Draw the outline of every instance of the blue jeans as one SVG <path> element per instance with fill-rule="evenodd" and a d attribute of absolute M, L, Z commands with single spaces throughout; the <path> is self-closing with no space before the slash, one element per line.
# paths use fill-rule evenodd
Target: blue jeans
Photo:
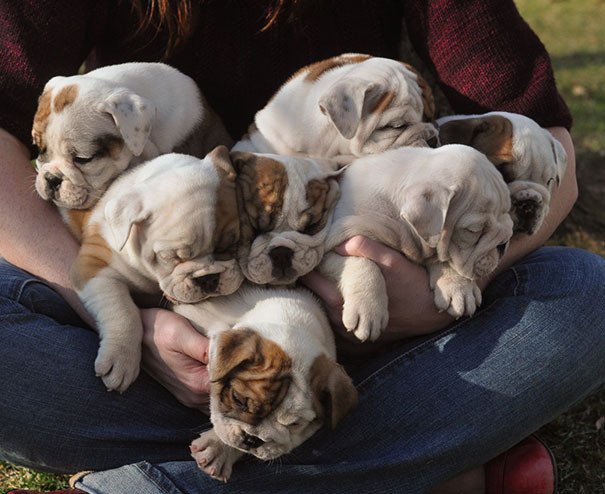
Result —
<path fill-rule="evenodd" d="M 17 463 L 55 471 L 98 470 L 83 477 L 76 486 L 90 493 L 167 493 L 232 492 L 421 493 L 462 471 L 486 462 L 550 421 L 603 384 L 605 373 L 605 259 L 581 250 L 552 247 L 540 249 L 497 277 L 485 291 L 482 308 L 474 317 L 461 320 L 441 332 L 396 345 L 352 371 L 360 396 L 358 408 L 333 431 L 320 431 L 292 453 L 268 464 L 249 457 L 238 462 L 227 485 L 208 478 L 188 456 L 188 443 L 210 424 L 202 414 L 179 405 L 165 389 L 143 374 L 125 394 L 107 393 L 92 369 L 97 347 L 97 334 L 87 330 L 56 293 L 34 277 L 6 264 L 0 266 L 0 458 Z"/>

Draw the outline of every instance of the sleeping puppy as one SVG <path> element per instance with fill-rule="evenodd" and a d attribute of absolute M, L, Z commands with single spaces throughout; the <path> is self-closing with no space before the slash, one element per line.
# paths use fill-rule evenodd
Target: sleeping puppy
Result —
<path fill-rule="evenodd" d="M 42 198 L 53 201 L 59 208 L 84 209 L 92 207 L 116 176 L 131 166 L 169 152 L 184 152 L 201 158 L 219 144 L 230 145 L 232 141 L 216 114 L 209 107 L 194 81 L 174 68 L 160 63 L 126 63 L 101 68 L 82 75 L 52 78 L 46 85 L 40 98 L 32 129 L 33 142 L 38 146 L 36 189 Z"/>
<path fill-rule="evenodd" d="M 429 86 L 412 67 L 399 61 L 360 54 L 344 54 L 306 66 L 294 74 L 277 92 L 262 110 L 258 112 L 248 134 L 234 146 L 234 150 L 291 155 L 311 155 L 335 160 L 342 164 L 347 164 L 357 157 L 401 146 L 424 146 L 437 144 L 437 131 L 431 122 L 434 116 L 434 101 Z"/>
<path fill-rule="evenodd" d="M 245 283 L 235 294 L 193 304 L 175 305 L 174 310 L 190 319 L 196 328 L 209 337 L 208 367 L 210 378 L 210 416 L 213 428 L 204 432 L 190 446 L 192 455 L 201 469 L 216 479 L 227 481 L 231 474 L 233 463 L 247 452 L 263 460 L 271 460 L 289 452 L 315 433 L 325 422 L 334 428 L 357 404 L 357 391 L 342 367 L 337 364 L 333 334 L 329 323 L 318 301 L 306 289 L 260 288 Z"/>
<path fill-rule="evenodd" d="M 486 155 L 502 174 L 509 186 L 512 202 L 511 215 L 513 219 L 515 232 L 530 234 L 539 229 L 548 211 L 552 189 L 559 184 L 565 172 L 567 161 L 567 156 L 561 143 L 546 130 L 526 116 L 504 112 L 491 112 L 481 115 L 459 115 L 449 116 L 438 119 L 440 141 L 444 144 L 463 144 L 473 147 Z"/>
<path fill-rule="evenodd" d="M 324 253 L 324 244 L 334 206 L 339 195 L 339 188 L 336 178 L 338 165 L 332 161 L 294 156 L 284 156 L 243 152 L 231 152 L 233 166 L 237 173 L 237 182 L 242 212 L 239 217 L 248 219 L 253 237 L 252 242 L 243 242 L 238 257 L 243 274 L 249 280 L 255 283 L 280 285 L 289 284 L 316 267 Z"/>
<path fill-rule="evenodd" d="M 512 234 L 512 221 L 509 214 L 510 198 L 503 178 L 483 154 L 468 146 L 448 145 L 436 149 L 406 147 L 358 159 L 346 169 L 340 182 L 341 196 L 336 206 L 326 245 L 326 252 L 354 235 L 364 235 L 401 252 L 410 260 L 427 267 L 437 308 L 455 316 L 472 315 L 481 301 L 481 293 L 475 281 L 491 273 L 496 268 Z M 337 283 L 344 299 L 343 325 L 360 340 L 376 340 L 388 323 L 388 303 L 385 282 L 377 265 L 364 258 L 343 257 L 329 251 L 319 266 L 320 273 Z"/>
<path fill-rule="evenodd" d="M 203 160 L 180 154 L 166 154 L 145 163 L 119 176 L 92 210 L 83 225 L 83 239 L 81 248 L 71 271 L 72 283 L 84 304 L 96 321 L 100 337 L 100 346 L 94 369 L 109 390 L 124 391 L 138 376 L 141 351 L 142 325 L 138 309 L 131 298 L 133 294 L 164 294 L 169 300 L 186 303 L 193 303 L 210 297 L 232 293 L 240 286 L 243 277 L 235 259 L 235 253 L 239 239 L 239 217 L 235 186 L 235 176 L 225 147 L 218 147 Z"/>

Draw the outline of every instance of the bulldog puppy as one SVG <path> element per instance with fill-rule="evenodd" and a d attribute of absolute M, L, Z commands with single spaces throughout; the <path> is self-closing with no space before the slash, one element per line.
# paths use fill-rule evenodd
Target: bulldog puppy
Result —
<path fill-rule="evenodd" d="M 41 197 L 67 209 L 86 209 L 92 207 L 101 196 L 114 178 L 130 166 L 169 152 L 180 152 L 202 157 L 219 144 L 231 145 L 232 141 L 219 118 L 208 105 L 194 81 L 174 68 L 160 63 L 126 63 L 101 68 L 82 75 L 52 78 L 46 85 L 40 98 L 32 129 L 33 142 L 38 146 L 36 189 Z"/>
<path fill-rule="evenodd" d="M 425 146 L 438 144 L 437 131 L 431 122 L 434 117 L 434 103 L 431 90 L 422 77 L 410 66 L 398 61 L 361 54 L 343 54 L 304 67 L 294 74 L 277 92 L 262 110 L 256 114 L 254 123 L 246 136 L 235 145 L 234 150 L 291 155 L 311 155 L 335 160 L 341 164 L 347 164 L 357 157 L 401 146 Z"/>
<path fill-rule="evenodd" d="M 246 248 L 240 250 L 238 257 L 243 274 L 249 280 L 255 283 L 281 285 L 293 283 L 296 279 L 314 269 L 319 263 L 324 253 L 324 245 L 334 206 L 339 195 L 337 163 L 331 161 L 294 156 L 284 156 L 243 152 L 231 152 L 233 166 L 237 172 L 237 183 L 244 217 L 248 219 L 254 237 L 251 242 L 240 243 Z"/>
<path fill-rule="evenodd" d="M 94 369 L 109 390 L 125 391 L 138 375 L 141 352 L 142 325 L 138 309 L 132 298 L 133 294 L 162 294 L 174 302 L 193 303 L 209 297 L 233 293 L 244 280 L 235 258 L 239 234 L 239 216 L 235 186 L 235 174 L 230 165 L 227 147 L 218 147 L 203 160 L 183 154 L 166 154 L 145 163 L 119 176 L 91 211 L 83 226 L 83 239 L 80 251 L 71 271 L 72 283 L 85 306 L 94 317 L 100 337 L 100 346 Z"/>
<path fill-rule="evenodd" d="M 515 233 L 531 234 L 539 228 L 548 212 L 551 192 L 554 186 L 558 186 L 565 172 L 567 161 L 567 156 L 561 143 L 546 130 L 526 116 L 504 112 L 492 112 L 481 115 L 457 115 L 444 117 L 437 120 L 440 140 L 444 144 L 463 144 L 473 147 L 485 154 L 501 173 L 509 186 L 512 203 L 511 214 L 514 224 Z"/>
<path fill-rule="evenodd" d="M 247 452 L 263 460 L 273 460 L 297 447 L 326 423 L 333 428 L 353 409 L 357 402 L 357 391 L 343 368 L 337 364 L 333 334 L 329 323 L 317 299 L 305 289 L 263 288 L 244 283 L 235 294 L 192 304 L 180 304 L 173 309 L 190 319 L 196 328 L 209 337 L 208 367 L 210 378 L 210 416 L 213 428 L 204 432 L 190 446 L 192 455 L 201 469 L 214 478 L 227 482 L 231 474 L 233 463 Z"/>
<path fill-rule="evenodd" d="M 510 198 L 503 178 L 483 154 L 468 146 L 448 145 L 436 149 L 406 147 L 358 159 L 347 168 L 340 182 L 341 196 L 337 203 L 326 243 L 326 252 L 353 235 L 364 235 L 400 251 L 409 259 L 427 267 L 436 306 L 456 317 L 472 315 L 481 301 L 481 293 L 475 281 L 494 271 L 512 235 L 512 221 L 509 214 Z M 320 272 L 337 283 L 344 299 L 343 325 L 360 340 L 376 340 L 388 323 L 388 302 L 385 283 L 378 266 L 365 258 L 343 257 L 329 251 L 319 266 Z"/>

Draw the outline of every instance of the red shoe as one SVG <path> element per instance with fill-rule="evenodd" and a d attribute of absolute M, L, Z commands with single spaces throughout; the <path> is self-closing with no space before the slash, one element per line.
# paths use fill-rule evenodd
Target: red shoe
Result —
<path fill-rule="evenodd" d="M 533 434 L 492 460 L 485 465 L 486 494 L 555 494 L 557 487 L 557 471 L 554 456 L 548 447 Z"/>

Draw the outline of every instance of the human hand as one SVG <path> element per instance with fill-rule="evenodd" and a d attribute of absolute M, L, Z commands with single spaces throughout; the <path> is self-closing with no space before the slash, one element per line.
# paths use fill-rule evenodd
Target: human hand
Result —
<path fill-rule="evenodd" d="M 142 358 L 144 368 L 160 383 L 165 387 L 183 404 L 189 407 L 207 411 L 209 402 L 209 377 L 207 368 L 208 356 L 208 339 L 197 331 L 185 317 L 167 310 L 154 308 L 141 310 L 144 331 L 143 338 L 143 351 Z"/>
<path fill-rule="evenodd" d="M 401 253 L 382 244 L 362 236 L 355 236 L 334 249 L 339 255 L 364 257 L 373 261 L 379 266 L 385 279 L 389 301 L 389 321 L 388 326 L 379 339 L 389 341 L 430 333 L 440 329 L 452 322 L 453 318 L 446 313 L 440 313 L 435 306 L 433 294 L 429 287 L 429 278 L 426 269 L 406 259 Z M 342 324 L 342 297 L 336 286 L 316 272 L 311 272 L 302 279 L 304 284 L 318 295 L 324 302 L 330 319 L 335 329 L 344 335 L 348 335 Z"/>

